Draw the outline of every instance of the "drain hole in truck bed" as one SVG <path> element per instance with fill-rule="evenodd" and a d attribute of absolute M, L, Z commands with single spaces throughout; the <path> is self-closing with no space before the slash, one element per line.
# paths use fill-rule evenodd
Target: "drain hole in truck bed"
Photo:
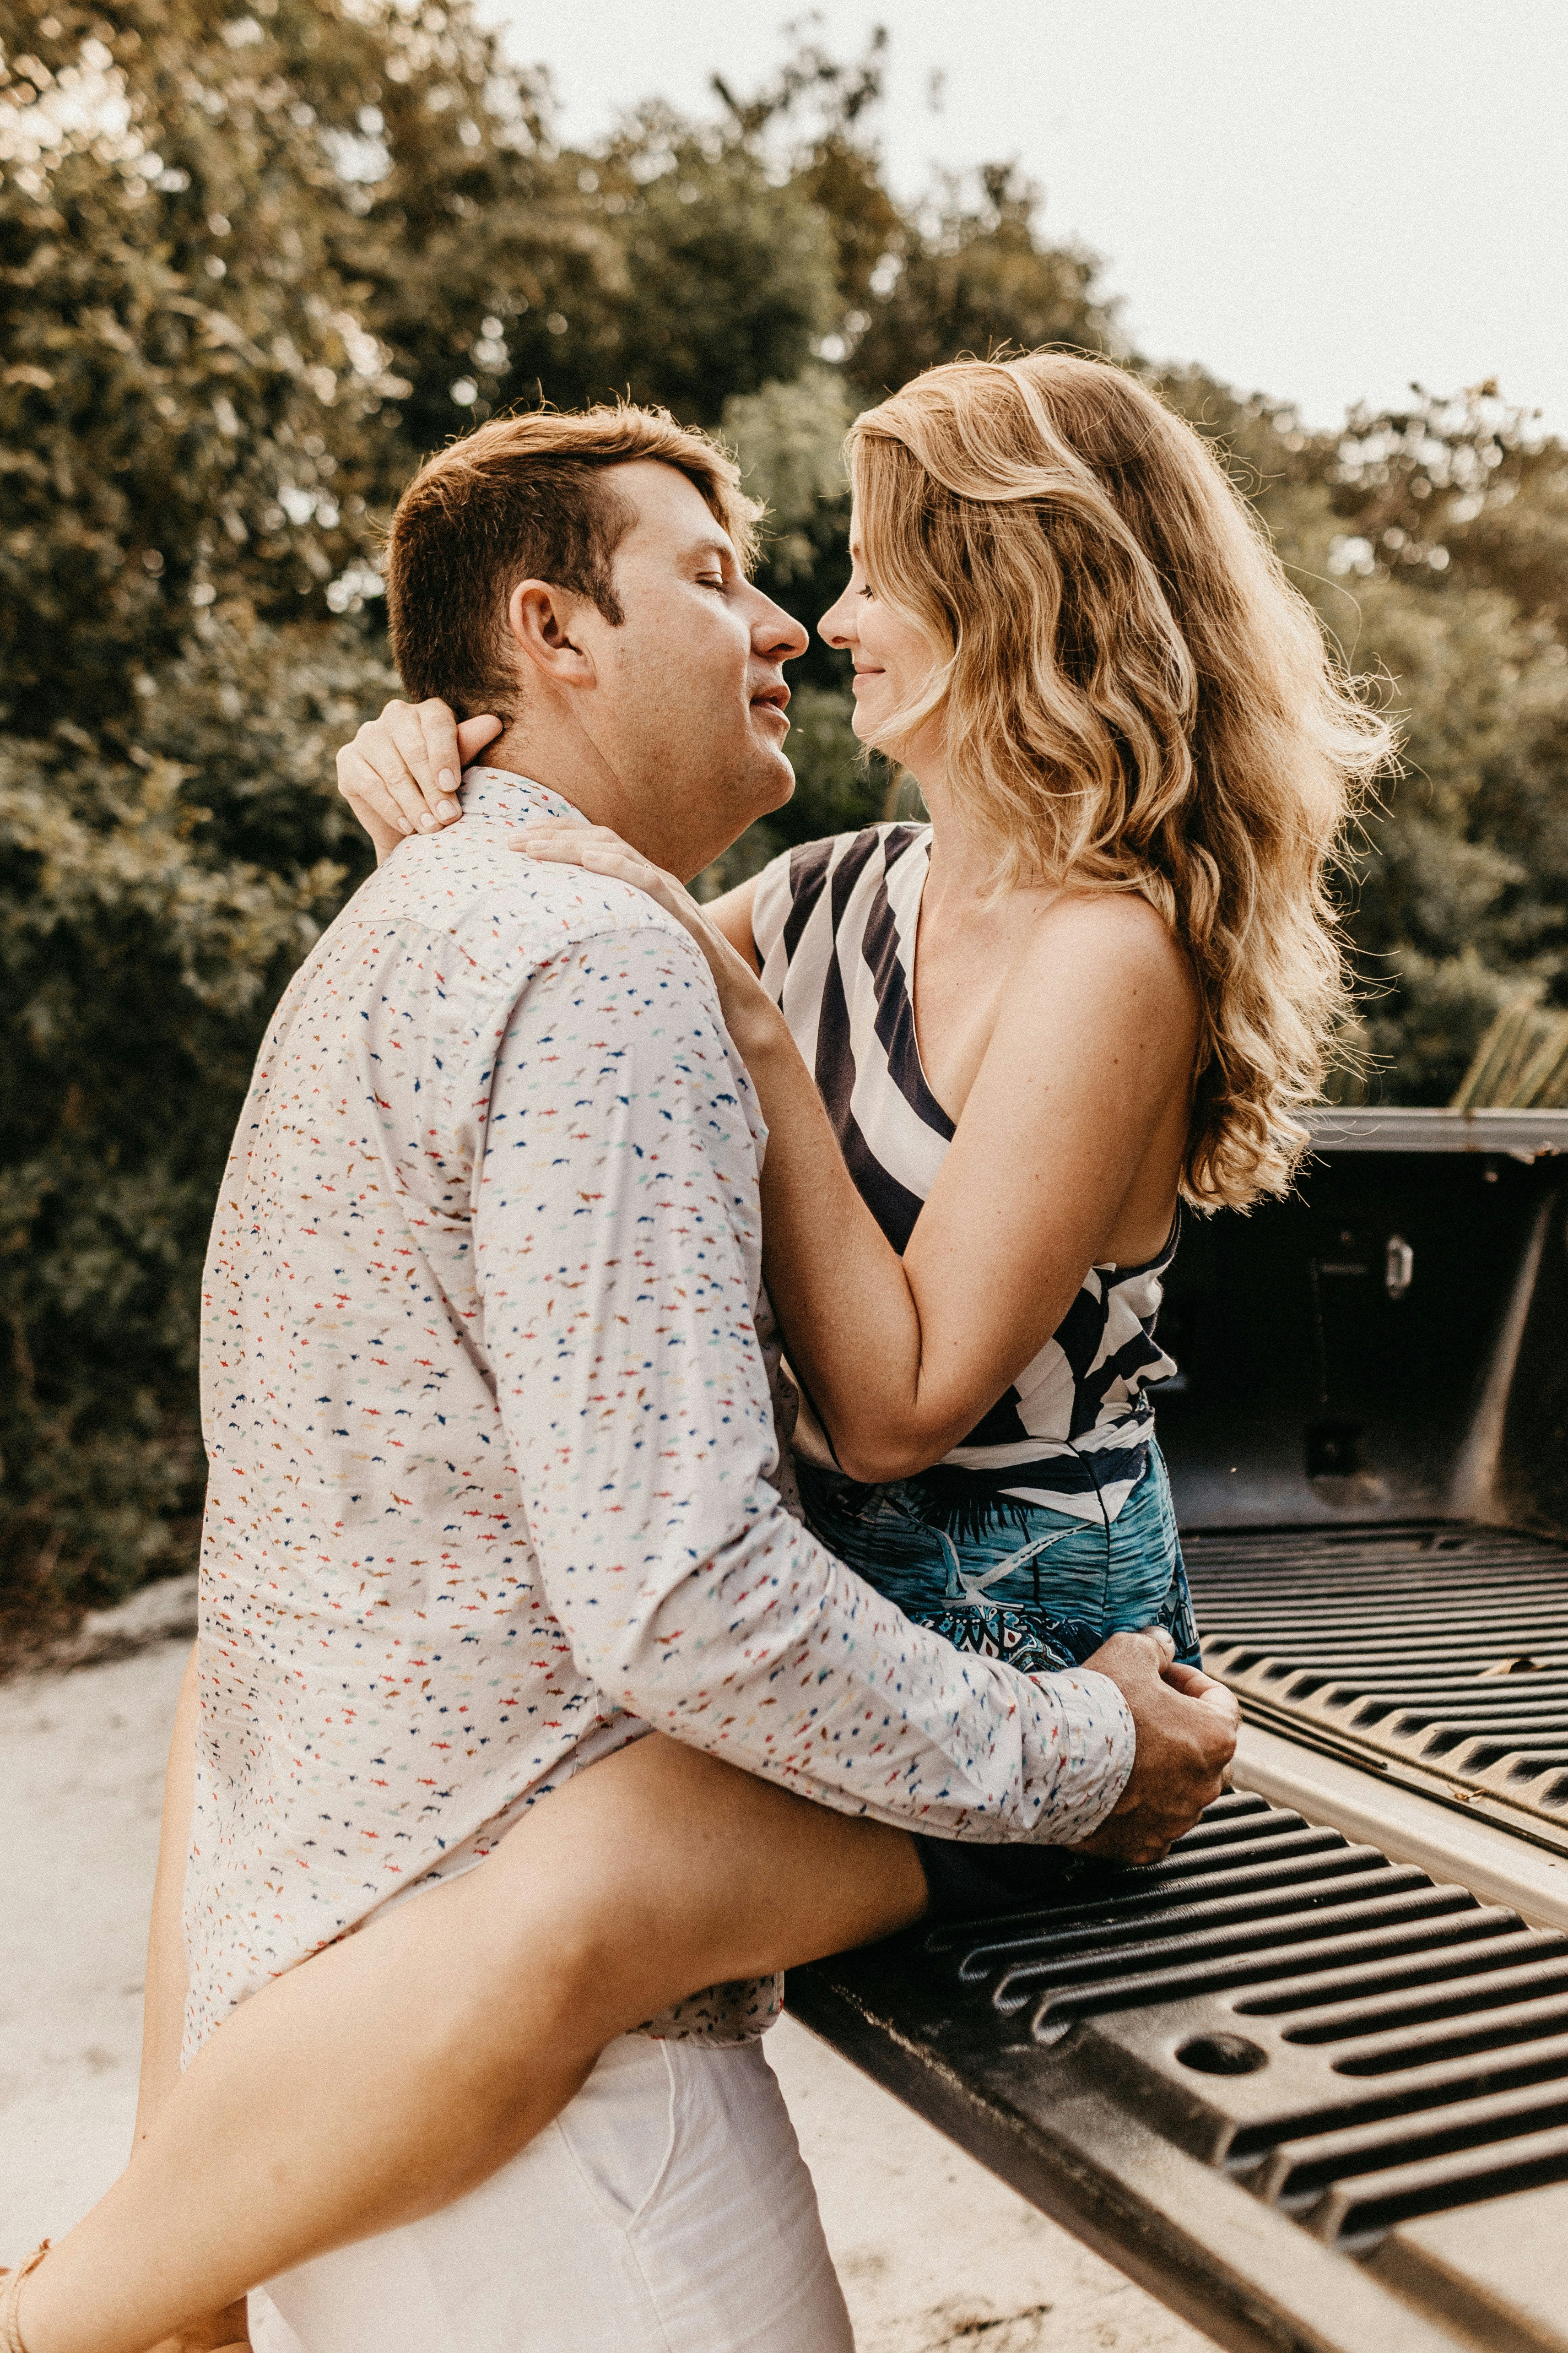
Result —
<path fill-rule="evenodd" d="M 1200 2073 L 1212 2075 L 1238 2075 L 1256 2072 L 1268 2064 L 1268 2054 L 1254 2042 L 1231 2033 L 1197 2036 L 1180 2045 L 1175 2054 L 1181 2063 Z"/>

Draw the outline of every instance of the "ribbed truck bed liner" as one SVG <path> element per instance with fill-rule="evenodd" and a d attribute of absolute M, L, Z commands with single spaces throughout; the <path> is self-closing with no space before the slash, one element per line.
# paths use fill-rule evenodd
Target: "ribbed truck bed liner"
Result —
<path fill-rule="evenodd" d="M 1160 1868 L 1131 1876 L 1083 1862 L 1058 1901 L 1037 1911 L 910 1936 L 791 1975 L 790 2009 L 1035 2200 L 1229 2347 L 1351 2353 L 1568 2348 L 1568 1934 L 1550 1930 L 1239 1791 L 1222 1799 Z"/>
<path fill-rule="evenodd" d="M 1237 1689 L 1249 1720 L 1334 1752 L 1494 1820 L 1539 1843 L 1568 1854 L 1568 1547 L 1546 1536 L 1444 1521 L 1424 1525 L 1184 1533 L 1183 1540 L 1209 1671 Z"/>
<path fill-rule="evenodd" d="M 1446 1825 L 1459 1847 L 1479 1816 L 1520 1834 L 1499 1844 L 1550 1874 L 1568 1851 L 1568 1547 L 1529 1534 L 1444 1522 L 1434 1525 L 1190 1533 L 1184 1538 L 1209 1668 L 1237 1689 L 1248 1719 L 1356 1765 L 1372 1799 L 1396 1784 L 1429 1820 L 1420 1866 L 1241 1788 L 1225 1798 L 1157 1869 L 1130 1874 L 1079 1860 L 1058 1898 L 1037 1911 L 921 1933 L 791 1976 L 790 2008 L 1025 2192 L 1227 2346 L 1319 2353 L 1568 2352 L 1568 1918 L 1481 1899 L 1440 1863 Z"/>

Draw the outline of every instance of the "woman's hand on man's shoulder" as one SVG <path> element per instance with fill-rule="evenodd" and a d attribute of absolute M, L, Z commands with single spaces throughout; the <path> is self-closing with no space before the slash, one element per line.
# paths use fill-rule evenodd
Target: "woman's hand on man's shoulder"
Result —
<path fill-rule="evenodd" d="M 417 832 L 433 833 L 458 820 L 462 813 L 457 792 L 465 766 L 503 730 L 503 721 L 490 714 L 458 723 L 447 704 L 435 698 L 416 705 L 394 699 L 374 720 L 365 722 L 336 757 L 338 789 L 374 842 L 379 863 L 404 839 Z"/>

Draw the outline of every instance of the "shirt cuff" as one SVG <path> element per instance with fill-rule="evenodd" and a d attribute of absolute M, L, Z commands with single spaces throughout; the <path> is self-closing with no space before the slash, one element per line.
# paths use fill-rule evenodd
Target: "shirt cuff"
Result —
<path fill-rule="evenodd" d="M 1037 1679 L 1048 1686 L 1058 1708 L 1063 1753 L 1054 1799 L 1044 1810 L 1030 1842 L 1058 1845 L 1072 1845 L 1093 1834 L 1114 1810 L 1131 1773 L 1136 1749 L 1136 1729 L 1132 1715 L 1118 1685 L 1103 1674 L 1078 1669 Z"/>

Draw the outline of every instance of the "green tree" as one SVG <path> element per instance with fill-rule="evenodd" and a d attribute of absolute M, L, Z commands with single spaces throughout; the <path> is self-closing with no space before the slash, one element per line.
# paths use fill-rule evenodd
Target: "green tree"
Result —
<path fill-rule="evenodd" d="M 289 974 L 368 862 L 331 784 L 330 752 L 391 689 L 375 569 L 378 524 L 420 458 L 479 418 L 542 397 L 567 405 L 626 391 L 726 432 L 770 509 L 763 581 L 810 628 L 844 586 L 848 505 L 840 446 L 855 413 L 928 364 L 1006 346 L 1121 350 L 1094 259 L 1046 235 L 1037 192 L 1000 164 L 904 206 L 888 190 L 876 135 L 885 42 L 846 62 L 808 43 L 751 97 L 719 86 L 710 121 L 649 106 L 581 150 L 556 140 L 543 83 L 509 64 L 463 0 L 0 0 L 0 944 L 10 1018 L 0 1036 L 0 1596 L 102 1598 L 186 1550 L 202 1475 L 194 1398 L 195 1304 L 209 1208 L 261 1029 Z M 1346 920 L 1369 985 L 1364 1024 L 1385 1098 L 1445 1100 L 1496 1007 L 1521 988 L 1568 1008 L 1568 457 L 1488 390 L 1309 434 L 1290 409 L 1189 370 L 1164 389 L 1219 446 L 1351 664 L 1405 715 L 1409 761 L 1370 812 L 1345 878 Z M 843 659 L 816 639 L 795 675 L 795 798 L 704 878 L 715 889 L 787 845 L 881 816 L 899 783 L 855 744 Z"/>
<path fill-rule="evenodd" d="M 294 612 L 342 570 L 358 543 L 353 462 L 357 428 L 381 374 L 380 355 L 353 319 L 328 259 L 319 130 L 279 71 L 279 44 L 251 17 L 212 27 L 198 5 L 154 0 L 121 9 L 115 25 L 69 4 L 31 22 L 32 49 L 6 37 L 0 222 L 5 349 L 0 397 L 8 526 L 0 541 L 0 656 L 12 729 L 42 735 L 70 703 L 97 727 L 130 724 L 140 675 L 177 652 L 194 616 L 232 597 Z"/>
<path fill-rule="evenodd" d="M 510 397 L 580 399 L 624 385 L 715 422 L 727 396 L 796 376 L 834 317 L 834 248 L 820 210 L 739 134 L 702 133 L 651 111 L 588 158 L 556 152 L 531 76 L 508 70 L 466 9 L 374 0 L 126 0 L 110 13 L 67 1 L 0 13 L 0 448 L 8 491 L 0 568 L 6 705 L 0 733 L 0 931 L 11 1016 L 0 1046 L 0 1296 L 12 1375 L 0 1392 L 0 1573 L 102 1596 L 162 1557 L 200 1496 L 193 1375 L 197 1277 L 211 1201 L 261 1028 L 284 980 L 367 862 L 331 786 L 329 752 L 393 688 L 377 623 L 374 522 L 425 450 Z"/>
<path fill-rule="evenodd" d="M 958 178 L 943 182 L 933 203 L 910 217 L 869 284 L 868 301 L 851 322 L 857 329 L 848 363 L 853 380 L 870 400 L 900 385 L 921 370 L 966 353 L 982 357 L 1005 347 L 1026 350 L 1049 345 L 1104 353 L 1122 348 L 1115 328 L 1115 306 L 1098 290 L 1099 258 L 1080 249 L 1047 244 L 1040 233 L 1040 192 L 1008 164 L 983 166 L 973 195 Z"/>
<path fill-rule="evenodd" d="M 971 182 L 942 180 L 929 203 L 902 208 L 887 191 L 875 130 L 887 42 L 878 32 L 859 59 L 846 63 L 811 43 L 799 48 L 772 82 L 747 99 L 716 79 L 728 137 L 810 205 L 826 227 L 835 272 L 832 313 L 811 362 L 791 381 L 733 387 L 721 423 L 770 512 L 762 581 L 815 635 L 797 671 L 790 751 L 798 784 L 792 804 L 734 846 L 704 881 L 714 890 L 754 871 L 780 847 L 877 819 L 908 801 L 884 763 L 860 754 L 851 728 L 847 661 L 816 638 L 815 624 L 847 579 L 848 496 L 840 445 L 856 413 L 925 367 L 967 352 L 1053 344 L 1092 351 L 1116 349 L 1114 308 L 1099 288 L 1095 257 L 1050 244 L 1042 234 L 1040 193 L 1007 165 L 984 166 Z"/>
<path fill-rule="evenodd" d="M 1342 885 L 1345 919 L 1362 985 L 1364 1073 L 1347 1083 L 1387 1102 L 1447 1102 L 1498 1008 L 1524 985 L 1549 1003 L 1568 1001 L 1568 454 L 1485 386 L 1447 401 L 1418 394 L 1406 411 L 1353 414 L 1339 434 L 1308 434 L 1292 409 L 1261 397 L 1242 398 L 1197 369 L 1161 380 L 1163 391 L 1219 446 L 1347 664 L 1401 721 L 1405 749 L 1399 773 L 1384 779 L 1352 842 Z"/>
<path fill-rule="evenodd" d="M 336 640 L 327 595 L 368 553 L 362 438 L 383 394 L 384 354 L 355 317 L 331 260 L 322 105 L 363 67 L 363 28 L 315 9 L 213 18 L 195 6 L 127 5 L 111 17 L 67 4 L 6 24 L 0 99 L 0 436 L 8 488 L 0 572 L 6 732 L 0 738 L 0 931 L 10 1017 L 1 1043 L 0 1289 L 12 1373 L 0 1396 L 5 1553 L 110 1590 L 138 1574 L 200 1491 L 191 1411 L 191 1337 L 202 1229 L 265 1004 L 339 901 L 350 864 L 330 854 L 346 830 L 324 797 L 289 795 L 281 766 L 264 814 L 258 765 L 284 736 L 303 746 L 312 704 L 348 717 L 369 681 L 353 631 Z M 207 771 L 180 755 L 205 708 Z M 289 45 L 310 60 L 310 90 L 287 72 Z"/>

